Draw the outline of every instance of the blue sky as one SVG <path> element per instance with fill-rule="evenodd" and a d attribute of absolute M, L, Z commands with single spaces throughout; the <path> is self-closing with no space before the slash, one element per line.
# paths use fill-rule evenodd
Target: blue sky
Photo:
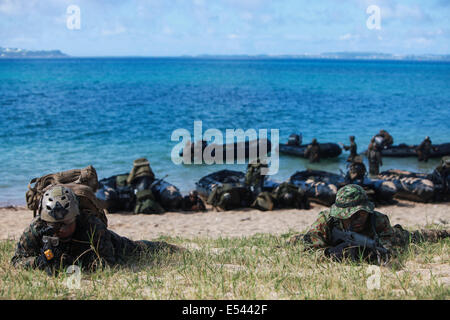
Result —
<path fill-rule="evenodd" d="M 0 47 L 17 47 L 35 50 L 59 49 L 72 56 L 169 56 L 211 54 L 314 54 L 333 51 L 364 51 L 400 54 L 450 54 L 450 0 L 320 0 L 314 1 L 292 0 L 139 0 L 0 0 Z M 369 30 L 365 24 L 370 15 L 365 12 L 369 5 L 378 5 L 381 10 L 381 30 Z M 76 5 L 80 8 L 81 29 L 71 30 L 66 27 L 67 14 L 66 10 L 69 5 Z"/>

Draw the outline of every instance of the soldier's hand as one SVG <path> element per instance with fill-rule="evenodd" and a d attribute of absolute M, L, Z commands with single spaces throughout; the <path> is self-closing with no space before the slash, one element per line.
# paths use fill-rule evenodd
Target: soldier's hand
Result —
<path fill-rule="evenodd" d="M 344 242 L 334 247 L 330 247 L 326 249 L 325 248 L 324 254 L 325 252 L 325 256 L 335 259 L 338 261 L 342 261 L 342 260 L 345 256 L 345 249 L 349 247 L 350 246 L 348 243 Z"/>
<path fill-rule="evenodd" d="M 47 259 L 45 255 L 44 254 L 40 254 L 42 255 L 37 256 L 34 261 L 34 267 L 40 270 L 44 270 L 49 264 Z"/>

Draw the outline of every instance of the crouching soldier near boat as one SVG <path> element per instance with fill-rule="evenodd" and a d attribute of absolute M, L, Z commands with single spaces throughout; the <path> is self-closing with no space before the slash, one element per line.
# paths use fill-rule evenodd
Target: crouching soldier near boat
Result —
<path fill-rule="evenodd" d="M 251 207 L 264 211 L 268 211 L 276 209 L 287 209 L 291 208 L 298 209 L 310 209 L 310 204 L 308 198 L 305 194 L 303 190 L 288 182 L 283 182 L 278 186 L 271 192 L 266 191 L 258 194 Z"/>
<path fill-rule="evenodd" d="M 181 202 L 181 209 L 184 211 L 206 211 L 206 208 L 202 200 L 199 196 L 197 191 L 196 190 L 192 190 L 187 196 L 183 197 L 182 201 Z"/>
<path fill-rule="evenodd" d="M 387 216 L 375 210 L 373 203 L 369 201 L 366 193 L 363 188 L 357 185 L 352 184 L 342 187 L 337 193 L 335 203 L 328 209 L 321 212 L 316 220 L 304 235 L 297 235 L 291 238 L 290 243 L 295 244 L 301 241 L 307 250 L 320 250 L 324 256 L 340 261 L 347 258 L 356 261 L 365 260 L 377 264 L 385 263 L 400 253 L 411 243 L 417 243 L 425 241 L 435 242 L 444 238 L 448 238 L 450 234 L 448 230 L 418 230 L 411 232 L 406 231 L 398 224 L 392 227 Z"/>
<path fill-rule="evenodd" d="M 434 170 L 431 175 L 430 178 L 434 184 L 436 190 L 435 195 L 436 200 L 450 200 L 450 188 L 449 184 L 450 174 L 450 156 L 442 157 L 441 162 Z"/>
<path fill-rule="evenodd" d="M 55 274 L 59 271 L 71 265 L 79 265 L 83 270 L 92 271 L 99 268 L 124 264 L 129 260 L 147 254 L 154 254 L 160 251 L 174 253 L 183 249 L 164 242 L 151 242 L 146 240 L 134 241 L 108 230 L 106 224 L 97 216 L 87 209 L 80 209 L 78 198 L 69 187 L 58 185 L 50 188 L 42 195 L 37 215 L 23 233 L 17 245 L 15 253 L 11 260 L 12 266 L 44 270 L 49 274 Z"/>
<path fill-rule="evenodd" d="M 363 184 L 365 176 L 367 172 L 366 166 L 364 165 L 363 160 L 361 156 L 356 156 L 348 166 L 348 170 L 345 177 L 345 183 L 348 184 Z"/>
<path fill-rule="evenodd" d="M 320 147 L 318 142 L 316 138 L 313 138 L 312 142 L 307 147 L 304 153 L 305 157 L 308 158 L 310 163 L 313 163 L 320 162 Z"/>
<path fill-rule="evenodd" d="M 218 211 L 224 211 L 236 209 L 249 207 L 252 202 L 253 196 L 252 192 L 247 186 L 243 185 L 237 186 L 230 183 L 225 183 L 221 185 L 212 185 L 212 191 L 209 195 L 207 201 L 208 204 Z"/>
<path fill-rule="evenodd" d="M 250 189 L 255 197 L 263 191 L 264 183 L 266 176 L 262 174 L 262 169 L 268 167 L 267 163 L 262 163 L 258 157 L 256 160 L 248 164 L 247 169 L 245 176 L 245 183 Z"/>
<path fill-rule="evenodd" d="M 421 161 L 428 162 L 432 150 L 436 152 L 438 150 L 437 148 L 432 146 L 432 143 L 429 136 L 426 136 L 424 140 L 421 143 L 416 149 L 416 152 L 418 157 L 418 161 Z"/>

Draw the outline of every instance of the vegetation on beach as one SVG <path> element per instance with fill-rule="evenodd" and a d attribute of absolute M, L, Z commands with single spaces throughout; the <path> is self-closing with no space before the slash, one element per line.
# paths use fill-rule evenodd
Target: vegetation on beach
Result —
<path fill-rule="evenodd" d="M 301 245 L 293 246 L 285 244 L 293 232 L 279 236 L 264 234 L 238 238 L 197 238 L 191 239 L 163 237 L 159 239 L 185 247 L 185 252 L 169 255 L 159 254 L 151 258 L 142 258 L 119 268 L 108 268 L 91 273 L 82 272 L 80 282 L 74 281 L 74 276 L 62 273 L 56 277 L 49 277 L 44 271 L 16 269 L 9 264 L 15 248 L 15 240 L 0 241 L 0 298 L 5 299 L 334 299 L 450 299 L 449 275 L 450 271 L 450 240 L 446 239 L 436 243 L 426 243 L 411 246 L 405 253 L 388 266 L 379 268 L 363 263 L 339 263 L 331 261 L 314 252 L 303 251 Z"/>

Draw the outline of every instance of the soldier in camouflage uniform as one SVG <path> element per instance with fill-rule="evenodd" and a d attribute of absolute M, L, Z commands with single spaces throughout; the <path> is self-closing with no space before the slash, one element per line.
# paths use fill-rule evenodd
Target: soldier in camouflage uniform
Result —
<path fill-rule="evenodd" d="M 381 147 L 383 148 L 390 147 L 392 144 L 393 146 L 394 141 L 393 137 L 385 130 L 381 129 L 378 135 L 382 137 L 383 137 L 383 143 Z"/>
<path fill-rule="evenodd" d="M 308 199 L 303 190 L 288 182 L 282 182 L 272 193 L 272 194 L 276 202 L 276 208 L 290 208 L 305 209 L 309 209 L 310 205 Z"/>
<path fill-rule="evenodd" d="M 11 262 L 12 266 L 45 270 L 50 274 L 74 264 L 81 265 L 82 269 L 91 271 L 101 267 L 118 265 L 124 263 L 131 258 L 147 253 L 154 253 L 163 249 L 172 252 L 180 251 L 178 247 L 162 242 L 152 242 L 144 240 L 136 241 L 123 237 L 108 229 L 99 218 L 85 210 L 80 211 L 77 198 L 70 188 L 59 186 L 55 186 L 44 193 L 39 211 L 41 213 L 34 218 L 30 225 L 26 228 L 17 244 L 16 250 Z"/>
<path fill-rule="evenodd" d="M 353 162 L 355 158 L 357 155 L 357 146 L 355 142 L 355 136 L 349 136 L 350 144 L 349 146 L 344 145 L 341 143 L 342 146 L 346 151 L 350 150 L 350 154 L 348 158 L 347 157 L 347 162 Z"/>
<path fill-rule="evenodd" d="M 370 144 L 369 145 L 367 157 L 368 157 L 369 166 L 369 170 L 370 174 L 375 176 L 379 174 L 379 166 L 383 166 L 382 161 L 381 153 L 376 144 L 374 139 L 372 139 Z"/>
<path fill-rule="evenodd" d="M 226 184 L 213 186 L 212 190 L 208 197 L 207 202 L 208 204 L 213 206 L 216 209 L 220 211 L 229 210 L 245 207 L 249 207 L 251 203 L 253 196 L 251 191 L 245 186 L 241 185 L 237 186 L 230 183 L 224 183 Z"/>
<path fill-rule="evenodd" d="M 271 192 L 263 192 L 259 193 L 255 200 L 250 207 L 265 211 L 269 211 L 275 209 L 291 208 L 302 209 L 309 209 L 310 205 L 308 199 L 303 190 L 288 182 L 283 182 Z"/>
<path fill-rule="evenodd" d="M 422 161 L 427 162 L 430 156 L 432 150 L 437 151 L 438 149 L 432 146 L 432 143 L 428 135 L 425 138 L 420 145 L 416 148 L 416 152 L 418 157 L 418 161 Z"/>
<path fill-rule="evenodd" d="M 304 153 L 305 157 L 307 157 L 308 158 L 310 163 L 319 162 L 320 162 L 320 148 L 319 143 L 318 143 L 316 138 L 314 138 L 311 143 L 306 149 Z"/>
<path fill-rule="evenodd" d="M 265 177 L 266 176 L 261 173 L 262 168 L 266 168 L 269 166 L 265 163 L 262 163 L 258 157 L 256 161 L 248 164 L 246 173 L 245 178 L 245 183 L 252 191 L 255 197 L 256 196 L 262 191 L 264 183 Z"/>
<path fill-rule="evenodd" d="M 203 202 L 200 198 L 197 191 L 193 190 L 186 196 L 182 199 L 181 204 L 181 209 L 184 211 L 204 211 L 207 209 L 206 208 Z"/>
<path fill-rule="evenodd" d="M 351 230 L 355 232 L 366 236 L 372 239 L 378 239 L 379 244 L 389 251 L 391 256 L 394 256 L 401 252 L 410 242 L 435 241 L 439 239 L 450 237 L 448 230 L 423 230 L 411 232 L 406 231 L 398 224 L 392 227 L 387 216 L 375 210 L 373 203 L 369 201 L 366 193 L 362 187 L 353 184 L 349 184 L 341 188 L 336 195 L 336 202 L 330 208 L 319 213 L 319 216 L 309 229 L 306 234 L 294 236 L 290 241 L 293 244 L 301 241 L 307 249 L 320 249 L 325 256 L 341 260 L 345 257 L 350 256 L 350 251 L 356 248 L 350 248 L 344 244 L 337 245 L 331 242 L 331 233 L 334 227 L 343 230 Z"/>
<path fill-rule="evenodd" d="M 357 155 L 353 160 L 351 164 L 349 165 L 347 173 L 345 177 L 345 183 L 348 184 L 352 184 L 354 183 L 359 184 L 363 184 L 365 175 L 366 175 L 367 170 L 365 166 L 361 157 Z"/>
<path fill-rule="evenodd" d="M 437 196 L 438 200 L 444 200 L 450 197 L 449 176 L 450 178 L 450 156 L 442 157 L 441 162 L 434 170 L 430 176 L 430 178 L 434 184 L 437 188 L 438 192 Z"/>

